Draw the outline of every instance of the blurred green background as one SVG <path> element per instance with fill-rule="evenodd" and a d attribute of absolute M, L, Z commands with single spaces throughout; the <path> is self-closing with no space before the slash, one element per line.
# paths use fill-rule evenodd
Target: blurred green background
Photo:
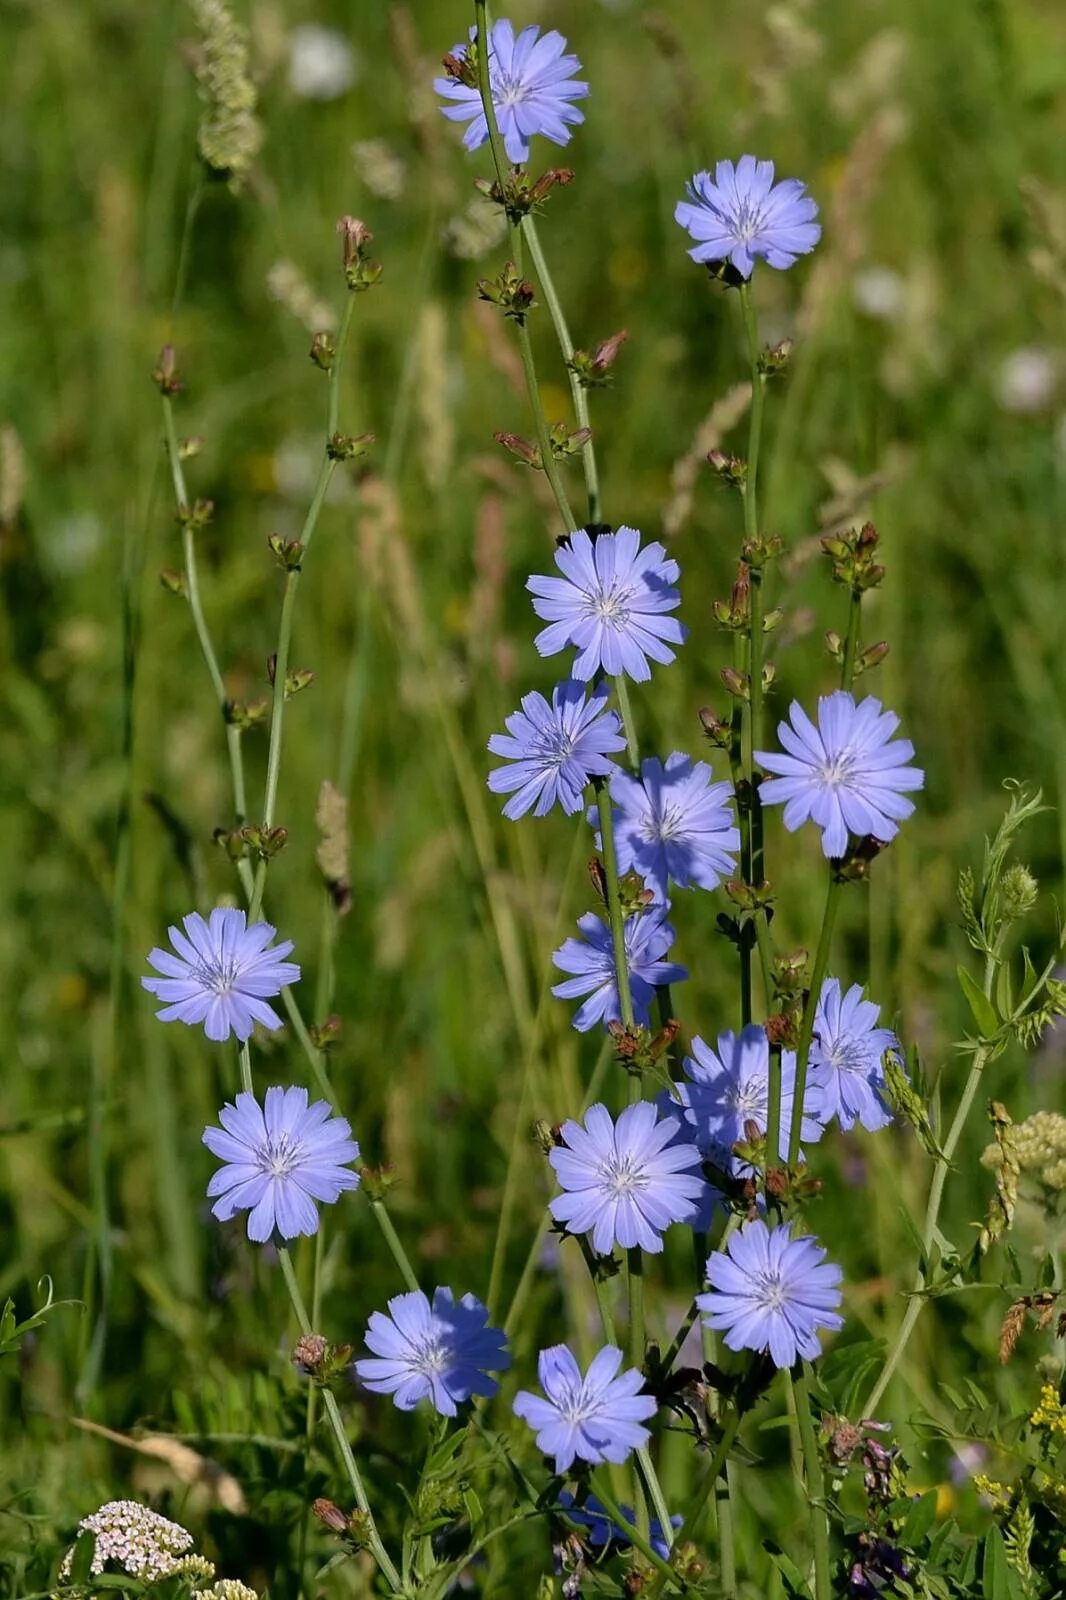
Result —
<path fill-rule="evenodd" d="M 51 1280 L 61 1308 L 0 1371 L 0 1549 L 11 1553 L 10 1595 L 39 1587 L 73 1523 L 110 1495 L 158 1496 L 242 1573 L 287 1594 L 302 1465 L 269 1440 L 304 1426 L 277 1269 L 208 1217 L 202 1128 L 236 1084 L 231 1057 L 190 1030 L 158 1026 L 137 979 L 167 924 L 237 888 L 212 830 L 233 824 L 223 734 L 185 605 L 158 581 L 181 557 L 151 370 L 166 339 L 179 351 L 178 431 L 205 437 L 189 485 L 217 508 L 200 544 L 204 605 L 233 698 L 264 694 L 281 593 L 266 537 L 298 534 L 321 450 L 326 385 L 306 351 L 344 302 L 335 219 L 349 211 L 373 227 L 383 281 L 356 304 L 340 426 L 378 436 L 367 466 L 338 472 L 300 591 L 293 659 L 316 679 L 288 710 L 279 810 L 290 844 L 269 870 L 268 914 L 296 944 L 304 1014 L 344 1018 L 330 1068 L 367 1159 L 395 1168 L 394 1215 L 425 1277 L 485 1295 L 508 1166 L 516 1210 L 502 1289 L 507 1305 L 549 1188 L 524 1126 L 576 1110 L 599 1048 L 545 992 L 551 952 L 589 901 L 587 828 L 561 818 L 507 826 L 485 787 L 485 741 L 528 688 L 549 689 L 559 663 L 538 660 L 524 577 L 548 566 L 555 523 L 544 485 L 497 450 L 493 430 L 530 431 L 511 330 L 474 292 L 505 256 L 497 221 L 471 187 L 489 168 L 439 115 L 429 80 L 471 20 L 461 1 L 243 0 L 265 141 L 242 192 L 209 181 L 189 231 L 181 300 L 172 314 L 189 199 L 198 184 L 195 26 L 187 5 L 116 0 L 0 0 L 0 1289 L 27 1314 Z M 869 989 L 954 1100 L 960 1076 L 955 879 L 1001 814 L 1005 778 L 1031 779 L 1057 807 L 1030 835 L 1028 858 L 1050 894 L 1061 891 L 1066 742 L 1062 518 L 1066 480 L 1066 14 L 1051 0 L 830 0 L 526 3 L 513 19 L 563 28 L 593 84 L 585 123 L 566 152 L 536 148 L 533 168 L 565 160 L 577 173 L 539 226 L 579 346 L 628 328 L 613 387 L 591 397 L 607 518 L 667 539 L 682 568 L 687 647 L 633 698 L 645 750 L 701 752 L 698 708 L 726 709 L 718 671 L 731 657 L 710 605 L 730 590 L 741 511 L 702 461 L 712 445 L 744 451 L 746 361 L 737 305 L 688 260 L 672 208 L 692 170 L 750 149 L 807 180 L 822 209 L 823 244 L 789 273 L 755 276 L 762 337 L 796 339 L 795 361 L 768 400 L 764 523 L 789 549 L 770 581 L 770 603 L 784 605 L 772 713 L 833 685 L 821 634 L 844 623 L 817 536 L 873 517 L 889 574 L 864 616 L 863 640 L 890 639 L 891 655 L 866 684 L 900 712 L 928 778 L 918 815 L 846 906 L 833 970 Z M 815 1226 L 845 1268 L 852 1327 L 878 1335 L 897 1325 L 914 1249 L 902 1214 L 923 1204 L 929 1163 L 906 1133 L 830 1140 L 818 1150 L 829 1193 Z M 901 1426 L 917 1403 L 936 1411 L 945 1360 L 1025 1407 L 1036 1390 L 1029 1362 L 993 1375 L 1001 1298 L 971 1294 L 926 1313 L 890 1406 Z M 365 1205 L 353 1199 L 328 1219 L 323 1260 L 326 1332 L 353 1341 L 398 1283 Z M 688 1035 L 736 1023 L 736 960 L 716 929 L 717 898 L 678 894 L 674 919 L 691 978 L 674 996 Z M 522 1377 L 539 1343 L 596 1337 L 578 1258 L 537 1269 L 514 1342 Z M 785 838 L 775 817 L 768 842 L 785 943 L 813 945 L 822 897 L 817 838 Z M 316 803 L 325 778 L 349 794 L 351 910 L 337 919 L 316 868 Z M 179 1434 L 240 1478 L 247 1512 L 233 1517 L 210 1484 L 74 1420 L 131 1438 L 144 1430 Z M 1061 1104 L 1061 1046 L 1051 1039 L 1031 1061 L 1008 1051 L 990 1088 L 1016 1115 Z M 389 1495 L 424 1424 L 355 1396 L 373 1478 Z M 979 1110 L 951 1189 L 944 1231 L 966 1249 L 992 1182 L 976 1161 L 989 1135 Z M 569 395 L 546 315 L 532 329 L 548 418 L 570 418 Z M 690 1295 L 681 1244 L 650 1301 L 651 1332 L 672 1331 Z M 284 1035 L 257 1056 L 257 1082 L 305 1078 L 300 1050 Z M 788 1489 L 754 1468 L 744 1474 L 752 1530 Z M 951 1455 L 903 1432 L 919 1476 L 948 1483 Z M 244 738 L 252 796 L 262 793 L 263 731 Z M 1030 941 L 1046 957 L 1055 922 L 1049 896 Z M 314 1487 L 329 1483 L 329 1452 L 314 1460 Z"/>

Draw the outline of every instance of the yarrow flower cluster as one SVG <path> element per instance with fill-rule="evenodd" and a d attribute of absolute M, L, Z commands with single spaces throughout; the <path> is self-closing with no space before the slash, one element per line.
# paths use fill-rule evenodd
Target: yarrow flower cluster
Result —
<path fill-rule="evenodd" d="M 697 262 L 710 263 L 728 260 L 744 280 L 751 277 L 756 258 L 764 258 L 769 266 L 783 270 L 793 265 L 797 257 L 813 250 L 821 235 L 817 205 L 806 193 L 806 184 L 794 178 L 774 184 L 775 164 L 745 154 L 736 165 L 726 159 L 717 163 L 713 180 L 708 171 L 697 172 L 687 185 L 689 199 L 678 203 L 674 218 L 697 242 L 688 254 Z"/>
<path fill-rule="evenodd" d="M 457 1303 L 450 1288 L 437 1287 L 431 1303 L 423 1291 L 409 1291 L 388 1301 L 388 1315 L 374 1311 L 369 1321 L 365 1342 L 374 1356 L 357 1360 L 354 1367 L 361 1381 L 370 1391 L 392 1395 L 396 1407 L 409 1411 L 425 1398 L 441 1416 L 456 1416 L 458 1405 L 476 1395 L 488 1397 L 498 1391 L 498 1382 L 487 1374 L 504 1370 L 512 1364 L 504 1333 L 488 1325 L 488 1310 L 473 1294 L 465 1294 Z"/>
<path fill-rule="evenodd" d="M 644 1425 L 658 1410 L 655 1399 L 643 1391 L 644 1375 L 636 1368 L 620 1372 L 623 1352 L 608 1344 L 594 1357 L 585 1375 L 567 1345 L 556 1345 L 540 1352 L 537 1371 L 544 1397 L 522 1390 L 516 1395 L 512 1410 L 535 1431 L 539 1450 L 555 1458 L 556 1472 L 565 1473 L 577 1458 L 590 1464 L 625 1462 L 633 1450 L 643 1448 L 651 1435 Z"/>
<path fill-rule="evenodd" d="M 590 1106 L 582 1125 L 570 1119 L 560 1129 L 561 1146 L 550 1151 L 549 1159 L 563 1192 L 549 1203 L 552 1216 L 574 1234 L 590 1233 L 593 1250 L 604 1256 L 617 1244 L 625 1249 L 639 1246 L 651 1253 L 662 1252 L 662 1234 L 673 1222 L 694 1222 L 707 1188 L 700 1171 L 700 1152 L 694 1143 L 677 1142 L 682 1126 L 676 1117 L 660 1117 L 654 1104 L 639 1102 L 624 1109 L 615 1122 L 603 1104 Z"/>
<path fill-rule="evenodd" d="M 752 1122 L 765 1134 L 769 1112 L 769 1043 L 764 1026 L 751 1023 L 738 1033 L 728 1029 L 719 1034 L 714 1048 L 697 1036 L 692 1039 L 692 1054 L 683 1060 L 684 1079 L 675 1086 L 680 1112 L 702 1152 L 733 1177 L 745 1175 L 751 1170 L 733 1154 L 733 1145 L 747 1139 L 747 1125 Z M 781 1102 L 779 1159 L 787 1160 L 795 1099 L 796 1054 L 790 1050 L 781 1051 Z M 822 1091 L 809 1078 L 805 1088 L 800 1138 L 811 1143 L 821 1138 L 825 1119 Z"/>
<path fill-rule="evenodd" d="M 543 136 L 560 146 L 570 142 L 570 128 L 584 121 L 584 113 L 572 102 L 587 97 L 590 85 L 574 77 L 582 68 L 577 56 L 566 53 L 567 40 L 553 29 L 542 36 L 538 27 L 529 25 L 516 36 L 511 22 L 503 17 L 492 26 L 488 40 L 489 85 L 495 114 L 508 159 L 517 165 L 529 160 L 531 136 Z M 454 103 L 441 108 L 443 115 L 451 121 L 469 123 L 462 142 L 468 151 L 476 150 L 488 140 L 488 126 L 479 89 L 449 76 L 434 79 L 436 93 Z M 465 44 L 457 44 L 451 55 L 460 61 L 468 54 Z M 470 41 L 476 41 L 476 28 L 470 28 Z"/>
<path fill-rule="evenodd" d="M 810 1055 L 810 1081 L 821 1097 L 820 1114 L 826 1122 L 836 1115 L 841 1127 L 849 1130 L 857 1122 L 872 1132 L 888 1126 L 893 1117 L 883 1098 L 885 1079 L 883 1057 L 888 1050 L 900 1056 L 902 1047 L 892 1030 L 877 1026 L 881 1008 L 864 998 L 861 986 L 854 985 L 844 994 L 838 979 L 829 977 L 822 986 L 816 1013 Z"/>
<path fill-rule="evenodd" d="M 191 1025 L 202 1023 L 207 1038 L 221 1042 L 234 1033 L 241 1042 L 247 1042 L 256 1022 L 270 1030 L 281 1028 L 282 1020 L 266 1001 L 300 978 L 300 966 L 284 959 L 294 948 L 290 940 L 271 947 L 276 929 L 263 921 L 247 927 L 245 911 L 216 907 L 207 921 L 196 912 L 183 918 L 184 933 L 172 926 L 167 930 L 176 955 L 156 947 L 149 952 L 148 962 L 161 977 L 142 977 L 142 986 L 166 1003 L 156 1015 L 162 1021 L 179 1020 Z"/>
<path fill-rule="evenodd" d="M 284 1239 L 316 1233 L 319 1223 L 316 1201 L 334 1204 L 343 1191 L 357 1188 L 360 1179 L 349 1167 L 361 1154 L 346 1118 L 332 1115 L 327 1101 L 309 1103 L 305 1087 L 268 1087 L 262 1108 L 253 1093 L 241 1092 L 218 1113 L 222 1126 L 205 1128 L 202 1141 L 224 1164 L 209 1181 L 208 1196 L 216 1199 L 212 1211 L 219 1220 L 230 1220 L 238 1211 L 249 1210 L 247 1229 L 249 1240 L 266 1243 L 275 1231 Z"/>
<path fill-rule="evenodd" d="M 836 1309 L 841 1304 L 841 1268 L 826 1261 L 826 1251 L 809 1235 L 793 1239 L 791 1223 L 769 1228 L 761 1219 L 747 1223 L 730 1237 L 726 1250 L 713 1252 L 706 1265 L 710 1291 L 696 1298 L 708 1326 L 724 1333 L 725 1344 L 732 1350 L 768 1351 L 777 1368 L 790 1368 L 801 1357 L 813 1361 L 820 1353 L 818 1329 L 839 1330 L 844 1324 Z"/>
<path fill-rule="evenodd" d="M 599 1022 L 621 1021 L 621 1008 L 611 929 L 603 919 L 590 912 L 581 916 L 577 923 L 584 940 L 571 937 L 553 954 L 553 964 L 560 970 L 574 975 L 553 986 L 551 993 L 562 1000 L 588 996 L 573 1018 L 574 1029 L 585 1032 Z M 647 1026 L 656 987 L 681 981 L 688 977 L 686 968 L 664 959 L 674 941 L 674 930 L 665 920 L 670 908 L 664 903 L 625 918 L 623 933 L 632 1004 L 636 1021 Z"/>
<path fill-rule="evenodd" d="M 676 751 L 664 763 L 652 757 L 642 761 L 640 779 L 617 769 L 610 778 L 610 796 L 618 808 L 614 813 L 614 835 L 619 873 L 636 872 L 658 900 L 665 900 L 669 882 L 683 888 L 694 886 L 712 890 L 735 869 L 741 839 L 731 811 L 732 786 L 728 781 L 714 782 L 711 767 Z"/>
<path fill-rule="evenodd" d="M 100 1576 L 110 1563 L 129 1575 L 153 1583 L 176 1572 L 188 1570 L 187 1559 L 193 1548 L 193 1537 L 185 1528 L 137 1502 L 126 1500 L 109 1501 L 77 1523 L 79 1532 L 91 1532 L 96 1538 L 90 1570 L 93 1576 Z M 73 1558 L 72 1549 L 64 1557 L 60 1570 L 61 1578 L 69 1575 Z M 211 1578 L 213 1568 L 205 1562 L 202 1577 Z"/>
<path fill-rule="evenodd" d="M 909 764 L 915 752 L 910 740 L 892 740 L 900 720 L 871 695 L 857 705 L 851 693 L 841 690 L 819 699 L 816 727 L 796 701 L 790 706 L 789 721 L 778 724 L 778 735 L 787 753 L 755 751 L 755 759 L 776 776 L 762 783 L 760 793 L 764 804 L 784 804 L 784 825 L 791 832 L 810 819 L 822 830 L 822 850 L 827 859 L 844 857 L 850 835 L 871 836 L 885 844 L 896 836 L 899 822 L 913 814 L 914 804 L 903 793 L 923 788 L 924 772 Z"/>
<path fill-rule="evenodd" d="M 574 679 L 588 681 L 601 671 L 615 677 L 623 673 L 640 683 L 651 677 L 648 659 L 667 665 L 676 658 L 671 645 L 681 645 L 688 630 L 669 614 L 681 603 L 676 586 L 680 568 L 657 541 L 640 548 L 640 531 L 624 526 L 613 532 L 602 532 L 593 540 L 585 530 L 575 530 L 557 548 L 555 560 L 563 578 L 533 575 L 527 581 L 536 614 L 550 623 L 534 640 L 542 656 L 551 656 L 572 644 L 579 652 L 572 669 Z"/>
<path fill-rule="evenodd" d="M 550 707 L 540 692 L 524 695 L 520 709 L 506 719 L 507 733 L 492 735 L 487 748 L 511 764 L 491 771 L 487 783 L 492 792 L 511 794 L 502 811 L 509 820 L 516 820 L 532 809 L 535 816 L 544 816 L 557 803 L 568 816 L 582 809 L 584 791 L 592 777 L 607 775 L 615 769 L 609 755 L 626 748 L 617 713 L 607 710 L 608 691 L 605 685 L 595 690 L 587 700 L 584 684 L 570 680 L 555 687 Z"/>

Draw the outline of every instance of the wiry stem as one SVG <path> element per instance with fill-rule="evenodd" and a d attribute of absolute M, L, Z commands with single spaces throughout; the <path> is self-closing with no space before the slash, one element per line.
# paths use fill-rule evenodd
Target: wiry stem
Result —
<path fill-rule="evenodd" d="M 367 1529 L 367 1546 L 394 1594 L 401 1594 L 403 1586 L 399 1573 L 382 1543 L 335 1397 L 330 1389 L 323 1388 L 324 1408 L 336 1441 L 339 1454 L 358 1506 L 366 1519 Z M 312 1326 L 298 1284 L 288 1248 L 280 1245 L 277 1253 L 296 1320 L 302 1333 L 312 1333 Z"/>

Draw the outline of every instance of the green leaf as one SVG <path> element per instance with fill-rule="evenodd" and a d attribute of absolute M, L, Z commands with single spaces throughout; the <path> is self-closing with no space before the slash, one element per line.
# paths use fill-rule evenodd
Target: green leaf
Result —
<path fill-rule="evenodd" d="M 938 1491 L 931 1490 L 913 1502 L 903 1524 L 900 1537 L 903 1544 L 909 1548 L 914 1549 L 924 1541 L 935 1523 L 937 1510 Z"/>
<path fill-rule="evenodd" d="M 86 1530 L 78 1538 L 74 1547 L 69 1576 L 70 1583 L 75 1586 L 86 1585 L 91 1575 L 91 1569 L 96 1547 L 96 1536 L 93 1532 Z"/>
<path fill-rule="evenodd" d="M 811 1591 L 804 1576 L 796 1564 L 773 1541 L 765 1541 L 763 1547 L 781 1576 L 785 1591 L 791 1600 L 810 1600 Z"/>
<path fill-rule="evenodd" d="M 1011 1600 L 1011 1590 L 1009 1580 L 1009 1570 L 1005 1544 L 1002 1533 L 998 1526 L 994 1525 L 989 1529 L 984 1542 L 982 1568 L 982 1594 L 985 1600 Z"/>
<path fill-rule="evenodd" d="M 990 1039 L 998 1032 L 1000 1025 L 999 1018 L 991 1002 L 967 968 L 960 964 L 957 968 L 957 976 L 962 990 L 978 1028 L 980 1036 L 984 1039 Z"/>

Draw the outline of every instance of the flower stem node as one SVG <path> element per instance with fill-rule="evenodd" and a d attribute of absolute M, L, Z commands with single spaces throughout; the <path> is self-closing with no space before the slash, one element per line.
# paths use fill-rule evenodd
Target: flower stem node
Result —
<path fill-rule="evenodd" d="M 867 521 L 859 531 L 823 536 L 820 546 L 833 563 L 832 574 L 834 581 L 847 586 L 856 597 L 879 586 L 885 574 L 885 568 L 874 560 L 874 554 L 880 538 L 873 524 Z"/>
<path fill-rule="evenodd" d="M 224 704 L 223 713 L 226 723 L 235 727 L 243 732 L 260 725 L 265 722 L 270 707 L 266 697 L 258 697 L 250 701 L 228 701 Z"/>
<path fill-rule="evenodd" d="M 521 277 L 514 262 L 507 263 L 495 279 L 482 279 L 478 281 L 477 287 L 480 298 L 498 307 L 506 317 L 522 324 L 528 314 L 536 305 L 534 285 Z"/>
<path fill-rule="evenodd" d="M 249 848 L 250 853 L 264 860 L 272 859 L 286 846 L 288 836 L 287 829 L 282 826 L 268 827 L 262 824 L 247 824 L 240 829 L 240 834 Z"/>
<path fill-rule="evenodd" d="M 783 1003 L 798 999 L 802 1001 L 807 982 L 808 952 L 804 948 L 796 951 L 775 956 L 772 968 L 772 977 L 774 992 L 779 1001 Z"/>
<path fill-rule="evenodd" d="M 382 264 L 369 259 L 368 248 L 374 236 L 371 230 L 359 219 L 346 215 L 337 220 L 336 230 L 342 237 L 342 262 L 349 289 L 355 292 L 365 291 L 377 283 L 383 272 Z"/>
<path fill-rule="evenodd" d="M 180 525 L 196 531 L 206 526 L 212 521 L 214 513 L 214 502 L 209 499 L 197 499 L 191 506 L 185 505 L 179 506 L 176 515 L 176 519 Z"/>
<path fill-rule="evenodd" d="M 833 862 L 834 872 L 837 880 L 844 883 L 862 881 L 868 878 L 870 867 L 875 859 L 886 847 L 885 842 L 877 840 L 871 834 L 860 838 L 852 840 L 845 855 Z"/>
<path fill-rule="evenodd" d="M 462 54 L 448 53 L 441 59 L 446 75 L 457 84 L 467 88 L 478 90 L 478 57 L 476 40 L 472 40 L 464 48 Z"/>
<path fill-rule="evenodd" d="M 177 371 L 175 350 L 173 345 L 168 343 L 162 347 L 157 363 L 151 374 L 153 382 L 164 396 L 171 396 L 180 392 L 183 387 L 182 381 Z"/>
<path fill-rule="evenodd" d="M 398 1180 L 393 1168 L 386 1163 L 376 1167 L 364 1166 L 360 1169 L 360 1176 L 366 1195 L 371 1203 L 382 1203 Z"/>
<path fill-rule="evenodd" d="M 279 566 L 285 571 L 295 571 L 300 570 L 304 548 L 302 542 L 297 539 L 286 540 L 282 536 L 274 534 L 268 538 L 268 545 L 275 557 Z"/>
<path fill-rule="evenodd" d="M 802 1007 L 797 1007 L 770 1015 L 766 1020 L 765 1025 L 767 1036 L 772 1046 L 777 1046 L 794 1050 L 798 1049 L 802 1019 Z"/>
<path fill-rule="evenodd" d="M 162 568 L 159 574 L 159 580 L 161 584 L 169 593 L 179 596 L 185 596 L 187 592 L 184 576 L 181 572 L 171 568 Z"/>
<path fill-rule="evenodd" d="M 503 206 L 511 223 L 516 225 L 523 216 L 541 209 L 553 187 L 570 185 L 575 173 L 569 168 L 551 168 L 532 182 L 525 167 L 517 164 L 511 168 L 503 186 L 498 179 L 475 179 L 475 187 L 495 204 Z"/>
<path fill-rule="evenodd" d="M 708 453 L 706 460 L 726 486 L 742 490 L 746 487 L 748 475 L 748 464 L 746 460 L 735 455 L 727 454 L 719 450 L 713 450 Z"/>
<path fill-rule="evenodd" d="M 352 1346 L 348 1344 L 333 1345 L 321 1335 L 314 1333 L 301 1334 L 294 1346 L 291 1359 L 297 1369 L 320 1386 L 326 1386 L 344 1373 L 350 1364 L 352 1356 Z"/>
<path fill-rule="evenodd" d="M 742 910 L 752 912 L 770 907 L 773 901 L 773 891 L 769 881 L 763 880 L 757 885 L 751 885 L 739 879 L 729 879 L 724 885 L 727 895 Z"/>
<path fill-rule="evenodd" d="M 784 543 L 779 536 L 760 533 L 745 541 L 742 547 L 742 555 L 744 560 L 750 567 L 759 570 L 783 553 Z"/>
<path fill-rule="evenodd" d="M 791 339 L 787 338 L 774 345 L 764 346 L 757 358 L 757 370 L 762 377 L 767 378 L 779 375 L 785 371 L 791 362 L 794 345 Z"/>
<path fill-rule="evenodd" d="M 339 1015 L 331 1014 L 323 1022 L 309 1024 L 308 1033 L 314 1047 L 318 1050 L 325 1050 L 331 1047 L 340 1036 L 342 1029 L 342 1021 Z"/>
<path fill-rule="evenodd" d="M 567 364 L 569 369 L 584 388 L 599 388 L 608 386 L 612 380 L 611 369 L 623 343 L 628 342 L 629 334 L 627 329 L 622 329 L 599 343 L 592 353 L 576 349 Z"/>
<path fill-rule="evenodd" d="M 329 332 L 321 331 L 314 334 L 309 352 L 309 357 L 313 363 L 323 371 L 329 373 L 332 369 L 336 354 L 335 342 Z"/>
<path fill-rule="evenodd" d="M 375 435 L 369 432 L 358 436 L 348 436 L 337 432 L 330 436 L 327 445 L 327 454 L 331 460 L 341 462 L 352 461 L 366 454 L 375 441 Z"/>
<path fill-rule="evenodd" d="M 712 611 L 715 619 L 723 629 L 730 631 L 745 631 L 749 625 L 751 610 L 751 584 L 750 569 L 747 561 L 740 561 L 729 601 L 717 600 L 712 603 Z"/>

